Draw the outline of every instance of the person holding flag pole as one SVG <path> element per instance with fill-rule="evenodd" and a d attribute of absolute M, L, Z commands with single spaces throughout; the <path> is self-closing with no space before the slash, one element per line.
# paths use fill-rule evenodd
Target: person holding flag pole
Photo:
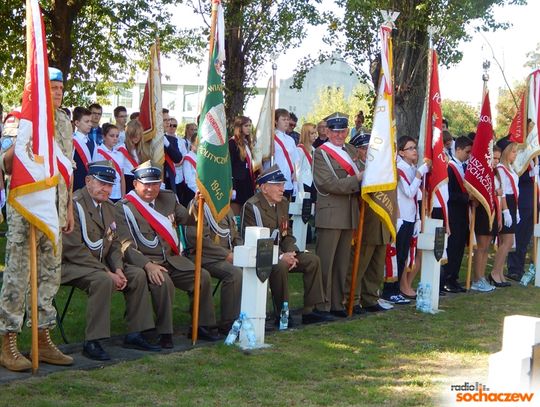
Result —
<path fill-rule="evenodd" d="M 359 214 L 357 224 L 352 227 L 356 229 L 355 239 L 356 243 L 352 269 L 351 284 L 349 288 L 349 297 L 347 315 L 351 315 L 353 308 L 354 296 L 360 260 L 360 248 L 362 244 L 362 236 L 365 212 L 364 206 L 368 204 L 371 211 L 380 218 L 383 227 L 389 231 L 392 241 L 396 239 L 396 223 L 397 201 L 396 197 L 397 175 L 395 160 L 395 125 L 393 105 L 393 60 L 391 34 L 394 22 L 400 13 L 389 11 L 381 11 L 384 21 L 381 27 L 381 63 L 382 67 L 379 80 L 373 127 L 366 155 L 365 169 L 358 178 L 362 181 Z M 329 137 L 331 143 L 326 143 L 316 150 L 315 157 L 317 157 L 317 152 L 325 146 L 331 147 L 333 138 Z M 314 182 L 320 192 L 320 187 L 317 183 L 317 176 L 316 165 L 314 165 Z M 332 125 L 333 125 L 331 116 L 327 121 L 331 134 L 333 134 Z M 316 218 L 316 227 L 319 214 L 319 207 L 317 207 Z M 369 261 L 362 260 L 367 266 Z M 384 232 L 380 235 L 384 241 Z M 374 306 L 378 308 L 378 304 Z"/>
<path fill-rule="evenodd" d="M 0 294 L 0 333 L 2 337 L 2 349 L 0 355 L 0 363 L 9 370 L 20 371 L 31 369 L 34 374 L 38 371 L 39 361 L 59 365 L 69 365 L 73 363 L 73 358 L 62 353 L 52 342 L 49 331 L 56 324 L 56 311 L 52 303 L 60 285 L 62 244 L 61 232 L 70 233 L 73 229 L 73 217 L 70 193 L 73 163 L 68 159 L 72 153 L 71 126 L 64 112 L 60 113 L 63 91 L 63 77 L 59 69 L 49 68 L 43 20 L 38 0 L 26 0 L 27 70 L 16 141 L 3 138 L 0 159 L 0 168 L 12 176 L 9 181 L 7 214 L 8 230 L 6 252 L 6 268 L 3 274 L 3 285 Z M 17 349 L 17 335 L 22 329 L 29 278 L 31 304 L 29 313 L 32 329 L 31 363 Z"/>
<path fill-rule="evenodd" d="M 194 345 L 197 340 L 197 331 L 199 312 L 200 278 L 201 272 L 204 217 L 204 203 L 206 202 L 216 222 L 219 222 L 228 214 L 232 192 L 232 180 L 228 146 L 228 142 L 221 75 L 222 64 L 225 59 L 225 33 L 223 8 L 220 0 L 212 0 L 212 11 L 209 53 L 210 57 L 208 73 L 206 96 L 200 118 L 198 133 L 199 141 L 197 153 L 197 185 L 201 195 L 198 200 L 197 229 L 195 260 L 195 278 L 192 321 L 193 325 L 192 340 Z"/>

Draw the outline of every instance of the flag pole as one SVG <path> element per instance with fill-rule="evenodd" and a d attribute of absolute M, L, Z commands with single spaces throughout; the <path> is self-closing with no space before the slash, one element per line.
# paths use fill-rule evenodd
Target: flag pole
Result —
<path fill-rule="evenodd" d="M 538 208 L 538 178 L 535 174 L 534 179 L 533 188 L 534 186 L 533 195 L 533 223 L 535 227 L 538 222 L 538 212 L 537 214 Z M 537 252 L 537 237 L 533 235 L 533 263 L 536 264 Z M 537 167 L 538 165 L 538 159 L 536 156 L 533 160 L 534 166 Z"/>
<path fill-rule="evenodd" d="M 30 264 L 30 276 L 31 298 L 31 345 L 32 353 L 31 351 L 32 361 L 32 374 L 37 374 L 39 366 L 38 334 L 38 293 L 37 270 L 37 259 L 36 236 L 35 226 L 29 222 L 30 230 L 29 228 Z"/>
<path fill-rule="evenodd" d="M 358 226 L 356 230 L 355 241 L 356 242 L 353 260 L 351 282 L 349 291 L 349 295 L 348 308 L 347 310 L 348 316 L 352 316 L 354 299 L 356 290 L 358 269 L 359 265 L 360 253 L 360 249 L 362 242 L 363 229 L 365 212 L 365 203 L 361 196 L 359 198 L 360 209 Z"/>
<path fill-rule="evenodd" d="M 274 163 L 275 145 L 274 146 L 275 128 L 275 118 L 274 120 L 275 115 L 276 103 L 275 99 L 276 91 L 276 78 L 277 64 L 274 62 L 272 65 L 272 78 L 271 101 L 271 108 L 269 114 L 270 114 L 271 132 L 271 155 L 270 157 L 271 161 L 271 165 L 275 164 Z"/>
<path fill-rule="evenodd" d="M 427 61 L 428 65 L 427 76 L 425 100 L 425 120 L 423 132 L 424 140 L 422 144 L 424 149 L 423 153 L 425 157 L 426 145 L 425 140 L 427 133 L 427 126 L 433 127 L 433 123 L 431 118 L 427 117 L 427 113 L 429 110 L 429 98 L 431 85 L 432 63 L 433 33 L 437 31 L 433 26 L 428 27 L 429 37 L 428 57 Z M 422 206 L 420 230 L 424 233 L 425 218 L 428 217 L 429 208 L 431 208 L 431 197 L 426 196 L 426 187 L 427 175 L 424 175 L 422 179 Z"/>
<path fill-rule="evenodd" d="M 192 321 L 192 344 L 195 345 L 197 341 L 198 337 L 199 308 L 200 296 L 201 266 L 202 268 L 202 243 L 204 219 L 204 199 L 201 194 L 198 200 L 196 248 L 195 263 L 194 288 Z M 211 23 L 211 27 L 209 47 L 209 64 L 213 63 L 212 58 L 215 41 L 215 37 L 217 18 L 217 13 L 219 0 L 212 0 Z"/>
<path fill-rule="evenodd" d="M 466 285 L 466 291 L 470 290 L 471 281 L 472 263 L 473 253 L 474 231 L 475 220 L 476 212 L 476 206 L 472 205 L 471 212 L 469 228 L 470 228 L 469 233 L 469 237 L 468 260 L 467 266 Z"/>

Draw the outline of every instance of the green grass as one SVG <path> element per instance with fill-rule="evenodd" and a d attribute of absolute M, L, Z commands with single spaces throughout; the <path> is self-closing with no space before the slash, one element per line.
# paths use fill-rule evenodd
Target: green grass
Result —
<path fill-rule="evenodd" d="M 486 381 L 488 355 L 500 349 L 504 316 L 516 314 L 536 316 L 540 313 L 540 289 L 515 286 L 486 294 L 466 294 L 442 298 L 439 315 L 420 314 L 411 306 L 403 306 L 382 314 L 370 315 L 347 321 L 270 334 L 266 341 L 274 346 L 268 349 L 248 353 L 224 345 L 196 348 L 187 352 L 164 355 L 150 355 L 142 359 L 91 371 L 72 370 L 3 385 L 0 390 L 0 405 L 41 406 L 115 405 L 120 406 L 231 406 L 439 406 L 449 394 L 449 385 L 466 381 Z M 86 299 L 82 292 L 76 291 L 65 322 L 66 333 L 71 340 L 77 342 L 83 340 Z M 189 324 L 187 295 L 177 290 L 174 315 L 175 328 Z M 122 294 L 115 294 L 112 301 L 112 335 L 124 333 Z M 293 274 L 290 278 L 292 308 L 300 308 L 302 300 L 301 275 Z M 69 289 L 63 286 L 56 299 L 61 308 Z M 25 329 L 21 339 L 21 348 L 28 348 L 29 332 Z"/>

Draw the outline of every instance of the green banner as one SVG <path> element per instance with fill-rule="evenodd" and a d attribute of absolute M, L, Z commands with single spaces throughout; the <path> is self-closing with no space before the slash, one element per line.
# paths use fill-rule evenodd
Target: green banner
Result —
<path fill-rule="evenodd" d="M 216 220 L 220 221 L 227 213 L 229 209 L 232 190 L 231 165 L 229 158 L 228 142 L 223 93 L 223 87 L 221 75 L 221 63 L 218 59 L 218 48 L 216 44 L 213 51 L 212 60 L 208 72 L 206 97 L 199 121 L 197 157 L 197 185 Z"/>

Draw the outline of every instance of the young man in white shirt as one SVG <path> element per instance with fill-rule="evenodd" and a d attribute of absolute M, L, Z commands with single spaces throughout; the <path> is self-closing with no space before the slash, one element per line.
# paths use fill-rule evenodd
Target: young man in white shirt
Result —
<path fill-rule="evenodd" d="M 289 123 L 290 117 L 289 112 L 285 109 L 276 109 L 275 114 L 275 123 L 274 156 L 275 162 L 285 177 L 285 190 L 284 194 L 289 200 L 296 195 L 297 190 L 295 173 L 294 169 L 299 162 L 300 158 L 293 138 L 286 134 L 289 128 Z"/>

